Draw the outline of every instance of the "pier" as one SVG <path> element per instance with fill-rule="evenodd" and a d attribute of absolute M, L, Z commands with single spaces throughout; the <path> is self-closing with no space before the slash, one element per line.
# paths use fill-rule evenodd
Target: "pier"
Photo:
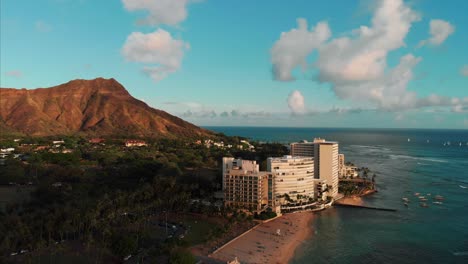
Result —
<path fill-rule="evenodd" d="M 343 207 L 351 207 L 356 208 L 369 209 L 383 211 L 395 212 L 398 210 L 396 209 L 388 208 L 376 207 L 360 205 L 344 204 L 338 203 L 333 204 L 336 206 Z"/>

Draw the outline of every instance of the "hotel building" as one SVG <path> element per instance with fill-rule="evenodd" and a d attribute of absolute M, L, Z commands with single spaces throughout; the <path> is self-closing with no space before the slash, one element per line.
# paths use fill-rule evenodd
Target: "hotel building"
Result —
<path fill-rule="evenodd" d="M 316 138 L 313 142 L 301 141 L 290 145 L 292 156 L 299 155 L 309 157 L 314 157 L 315 164 L 314 167 L 314 178 L 325 182 L 328 186 L 328 194 L 333 197 L 337 197 L 338 193 L 338 181 L 339 167 L 338 146 L 337 142 L 326 141 L 325 139 Z M 343 163 L 344 161 L 344 155 L 343 157 Z"/>
<path fill-rule="evenodd" d="M 344 154 L 338 154 L 338 175 L 340 179 L 346 175 L 345 160 Z"/>
<path fill-rule="evenodd" d="M 223 184 L 224 202 L 225 206 L 230 206 L 259 213 L 269 207 L 273 207 L 274 198 L 273 195 L 274 183 L 272 174 L 267 172 L 263 172 L 259 170 L 259 166 L 256 161 L 237 159 L 227 157 L 223 157 Z"/>
<path fill-rule="evenodd" d="M 277 205 L 284 205 L 293 202 L 301 202 L 299 201 L 307 202 L 317 198 L 315 191 L 314 166 L 314 159 L 310 157 L 304 157 L 282 156 L 284 157 L 267 158 L 267 170 L 274 176 L 274 192 Z"/>

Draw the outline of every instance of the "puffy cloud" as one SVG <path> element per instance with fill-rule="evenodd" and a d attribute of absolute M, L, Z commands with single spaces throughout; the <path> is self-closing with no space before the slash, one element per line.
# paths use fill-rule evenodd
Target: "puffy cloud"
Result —
<path fill-rule="evenodd" d="M 23 75 L 23 73 L 21 71 L 17 70 L 13 70 L 11 71 L 5 72 L 5 75 L 11 77 L 21 78 Z"/>
<path fill-rule="evenodd" d="M 432 19 L 430 22 L 430 33 L 431 37 L 429 39 L 421 41 L 418 46 L 422 46 L 428 43 L 437 46 L 442 44 L 447 38 L 447 37 L 455 32 L 455 27 L 448 22 L 440 19 Z"/>
<path fill-rule="evenodd" d="M 465 77 L 468 77 L 468 65 L 464 65 L 460 70 L 460 74 Z"/>
<path fill-rule="evenodd" d="M 373 80 L 381 78 L 384 73 L 387 66 L 386 60 L 389 52 L 404 46 L 404 39 L 409 31 L 412 22 L 419 20 L 419 15 L 413 11 L 400 0 L 382 0 L 377 8 L 372 19 L 372 24 L 370 27 L 364 26 L 354 30 L 351 37 L 343 37 L 334 39 L 319 49 L 319 57 L 317 63 L 319 71 L 319 80 L 323 82 L 329 82 L 335 84 L 351 84 L 358 82 Z"/>
<path fill-rule="evenodd" d="M 298 27 L 288 32 L 281 33 L 280 39 L 274 44 L 271 50 L 271 59 L 273 66 L 273 75 L 276 80 L 289 81 L 294 79 L 291 73 L 296 67 L 301 66 L 304 70 L 306 67 L 306 58 L 314 49 L 318 48 L 330 37 L 331 33 L 327 23 L 325 22 L 320 22 L 313 28 L 309 32 L 306 19 L 300 18 L 297 21 Z"/>
<path fill-rule="evenodd" d="M 458 105 L 453 106 L 452 108 L 452 112 L 459 113 L 467 113 L 468 111 L 468 105 L 457 104 Z"/>
<path fill-rule="evenodd" d="M 52 30 L 52 26 L 44 21 L 40 20 L 38 21 L 36 21 L 35 26 L 36 30 L 43 33 L 50 32 Z"/>
<path fill-rule="evenodd" d="M 182 59 L 184 55 L 184 51 L 190 47 L 189 44 L 181 40 L 172 38 L 170 33 L 161 29 L 159 29 L 154 32 L 146 34 L 139 32 L 134 32 L 129 35 L 122 49 L 122 53 L 126 60 L 140 63 L 151 64 L 151 66 L 145 66 L 142 70 L 156 81 L 164 79 L 168 74 L 173 73 L 180 68 Z"/>
<path fill-rule="evenodd" d="M 304 97 L 299 90 L 295 90 L 289 94 L 288 99 L 288 106 L 291 111 L 295 114 L 303 114 L 306 112 L 304 100 Z"/>
<path fill-rule="evenodd" d="M 377 4 L 373 14 L 370 26 L 362 26 L 341 37 L 334 38 L 328 41 L 330 31 L 325 22 L 318 23 L 322 28 L 317 26 L 314 31 L 307 31 L 305 20 L 299 23 L 298 29 L 294 29 L 286 33 L 282 33 L 280 38 L 274 45 L 272 49 L 272 60 L 275 78 L 281 80 L 293 80 L 292 71 L 297 66 L 307 67 L 306 59 L 314 50 L 318 51 L 318 59 L 311 65 L 318 73 L 317 78 L 319 82 L 331 84 L 332 89 L 339 98 L 373 103 L 378 109 L 394 111 L 420 107 L 435 106 L 452 106 L 456 105 L 452 100 L 457 99 L 434 95 L 426 98 L 419 98 L 415 92 L 407 90 L 408 85 L 414 77 L 413 69 L 423 58 L 408 54 L 401 57 L 398 64 L 391 69 L 387 64 L 387 58 L 389 53 L 404 46 L 404 41 L 413 23 L 420 20 L 420 16 L 401 0 L 381 0 Z M 434 43 L 446 39 L 442 37 L 440 22 L 435 22 L 433 33 L 438 36 Z M 288 100 L 291 109 L 295 112 L 290 104 L 291 94 Z"/>
<path fill-rule="evenodd" d="M 186 19 L 187 15 L 187 6 L 190 1 L 188 0 L 122 0 L 123 3 L 126 10 L 131 11 L 136 11 L 143 10 L 148 12 L 148 16 L 138 22 L 141 24 L 156 25 L 163 24 L 172 25 L 176 25 Z"/>
<path fill-rule="evenodd" d="M 182 114 L 182 117 L 187 118 L 214 118 L 218 116 L 214 110 L 204 111 L 196 111 L 188 110 Z"/>

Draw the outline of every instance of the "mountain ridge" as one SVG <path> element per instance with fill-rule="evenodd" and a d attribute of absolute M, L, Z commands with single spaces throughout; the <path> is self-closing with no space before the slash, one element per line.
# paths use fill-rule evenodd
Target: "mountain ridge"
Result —
<path fill-rule="evenodd" d="M 164 111 L 150 107 L 146 103 L 131 96 L 124 86 L 114 79 L 95 78 L 91 80 L 77 79 L 53 87 L 30 89 L 0 88 L 0 131 L 7 133 L 14 131 L 33 136 L 45 136 L 75 134 L 82 133 L 92 135 L 120 135 L 146 137 L 177 137 L 181 136 L 188 137 L 211 136 L 212 132 L 194 125 Z"/>

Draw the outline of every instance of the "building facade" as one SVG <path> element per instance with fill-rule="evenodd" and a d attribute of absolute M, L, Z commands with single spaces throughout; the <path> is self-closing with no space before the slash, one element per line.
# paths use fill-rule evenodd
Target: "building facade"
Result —
<path fill-rule="evenodd" d="M 341 178 L 345 176 L 346 175 L 345 160 L 344 154 L 338 154 L 338 177 Z"/>
<path fill-rule="evenodd" d="M 301 154 L 300 155 L 308 157 L 314 157 L 314 177 L 316 180 L 320 180 L 327 184 L 328 194 L 333 197 L 337 197 L 338 193 L 339 164 L 338 150 L 339 146 L 337 142 L 326 141 L 325 139 L 317 138 L 312 142 L 303 141 L 295 143 L 291 143 L 290 147 L 292 156 Z M 343 157 L 343 164 L 344 162 L 344 155 Z"/>
<path fill-rule="evenodd" d="M 259 213 L 269 207 L 273 207 L 273 199 L 274 183 L 272 174 L 267 172 L 259 171 L 259 165 L 254 161 L 223 157 L 223 186 L 224 202 L 225 206 L 232 206 L 241 209 Z"/>
<path fill-rule="evenodd" d="M 267 170 L 271 173 L 274 178 L 274 189 L 275 203 L 282 205 L 301 201 L 306 203 L 315 199 L 316 199 L 314 173 L 314 159 L 310 157 L 304 157 L 282 156 L 284 157 L 267 158 Z"/>

